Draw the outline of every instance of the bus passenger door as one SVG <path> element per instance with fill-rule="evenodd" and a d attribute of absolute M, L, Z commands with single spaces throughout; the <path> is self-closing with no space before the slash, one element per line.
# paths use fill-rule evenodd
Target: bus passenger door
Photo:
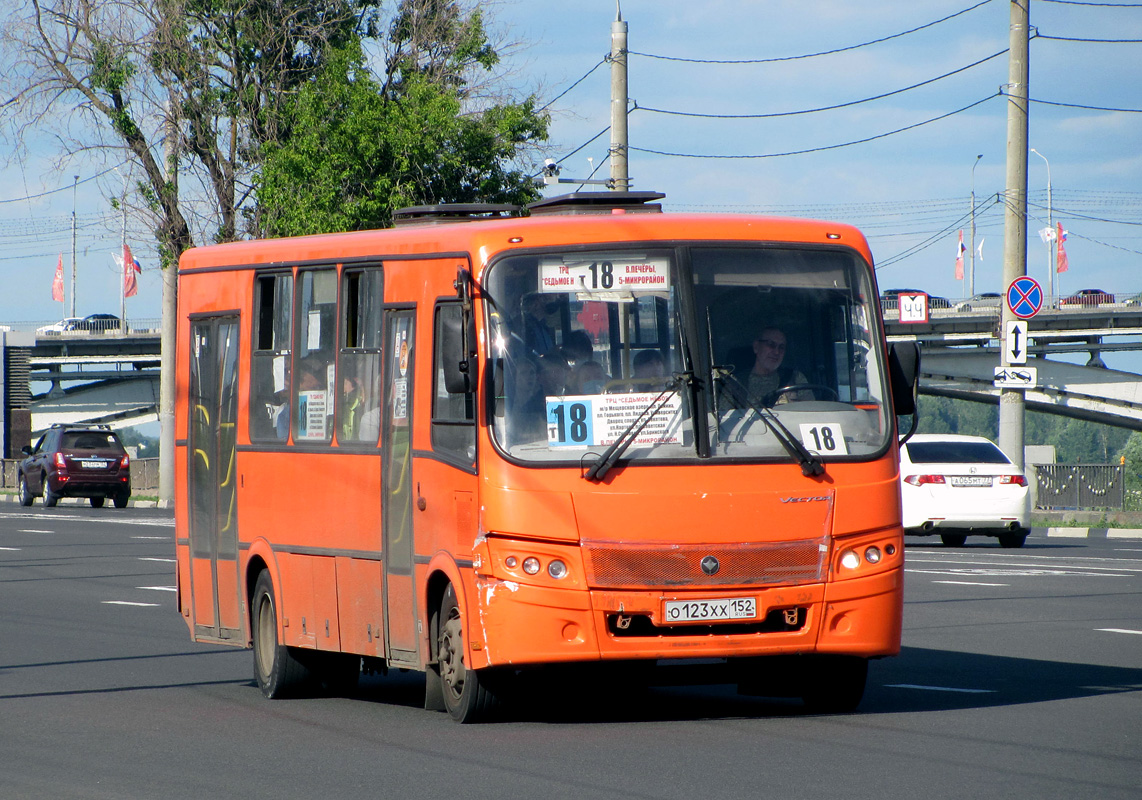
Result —
<path fill-rule="evenodd" d="M 232 316 L 192 320 L 192 335 L 189 394 L 189 538 L 191 558 L 191 595 L 196 639 L 227 640 L 241 637 L 242 624 L 240 582 L 238 578 L 238 546 L 236 504 L 236 462 L 237 371 L 239 340 L 238 317 Z"/>
<path fill-rule="evenodd" d="M 386 630 L 386 656 L 390 665 L 419 667 L 412 514 L 412 443 L 413 381 L 415 310 L 406 309 L 385 310 L 385 401 L 381 435 L 382 445 L 382 508 L 384 576 L 384 615 Z"/>

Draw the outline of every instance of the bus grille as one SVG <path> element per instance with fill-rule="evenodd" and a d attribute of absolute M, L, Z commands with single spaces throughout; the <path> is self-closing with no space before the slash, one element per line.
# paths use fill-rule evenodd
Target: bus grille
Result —
<path fill-rule="evenodd" d="M 826 566 L 827 544 L 825 538 L 791 541 L 793 542 L 698 545 L 659 543 L 641 545 L 619 542 L 585 541 L 582 547 L 589 585 L 593 588 L 623 588 L 692 587 L 734 585 L 774 586 L 822 582 Z M 703 569 L 703 560 L 710 556 L 717 560 L 717 570 L 711 574 Z"/>

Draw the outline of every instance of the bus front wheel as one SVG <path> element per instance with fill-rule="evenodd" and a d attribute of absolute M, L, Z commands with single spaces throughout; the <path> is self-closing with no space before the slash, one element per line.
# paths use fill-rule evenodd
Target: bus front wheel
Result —
<path fill-rule="evenodd" d="M 810 712 L 828 714 L 849 713 L 855 710 L 862 700 L 867 680 L 868 662 L 866 658 L 851 656 L 814 656 L 802 674 L 802 698 Z"/>
<path fill-rule="evenodd" d="M 467 667 L 465 661 L 465 649 L 463 637 L 463 623 L 454 588 L 450 585 L 444 593 L 436 626 L 437 636 L 437 665 L 445 709 L 456 722 L 469 723 L 483 721 L 492 715 L 499 705 L 499 699 L 490 686 L 494 676 L 491 669 L 475 670 Z"/>
<path fill-rule="evenodd" d="M 279 643 L 277 633 L 276 604 L 272 581 L 267 571 L 262 571 L 257 579 L 252 606 L 252 623 L 255 678 L 264 696 L 271 699 L 286 697 L 297 692 L 310 677 L 308 668 L 297 659 L 290 648 Z"/>

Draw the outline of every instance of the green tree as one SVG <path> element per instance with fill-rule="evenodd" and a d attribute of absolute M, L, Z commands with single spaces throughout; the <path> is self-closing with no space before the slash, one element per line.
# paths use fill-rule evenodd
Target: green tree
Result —
<path fill-rule="evenodd" d="M 538 111 L 532 96 L 517 102 L 488 102 L 477 97 L 470 82 L 496 65 L 497 55 L 484 36 L 481 16 L 475 12 L 465 16 L 456 2 L 405 0 L 391 26 L 389 40 L 393 47 L 384 76 L 372 73 L 362 50 L 354 45 L 330 50 L 322 72 L 292 98 L 282 113 L 281 124 L 290 134 L 266 145 L 257 190 L 257 229 L 261 234 L 277 236 L 381 227 L 390 224 L 393 210 L 403 206 L 450 202 L 527 203 L 539 194 L 520 162 L 535 142 L 546 138 L 548 115 Z"/>

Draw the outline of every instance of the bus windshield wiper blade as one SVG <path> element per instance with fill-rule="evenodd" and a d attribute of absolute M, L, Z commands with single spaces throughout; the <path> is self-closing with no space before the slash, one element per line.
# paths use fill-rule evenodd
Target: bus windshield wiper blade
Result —
<path fill-rule="evenodd" d="M 820 458 L 808 451 L 771 410 L 760 403 L 749 402 L 747 388 L 731 373 L 725 373 L 723 379 L 736 404 L 755 411 L 790 455 L 798 460 L 802 472 L 807 478 L 824 474 L 824 466 Z"/>
<path fill-rule="evenodd" d="M 650 421 L 668 404 L 670 397 L 676 390 L 678 381 L 676 377 L 638 415 L 583 475 L 585 479 L 593 481 L 602 481 L 605 476 Z"/>

